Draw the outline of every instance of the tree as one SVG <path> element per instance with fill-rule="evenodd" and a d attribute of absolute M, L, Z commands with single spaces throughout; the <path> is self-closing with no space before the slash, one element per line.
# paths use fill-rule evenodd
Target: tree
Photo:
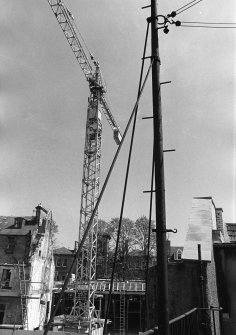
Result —
<path fill-rule="evenodd" d="M 147 217 L 143 215 L 134 222 L 128 218 L 123 218 L 121 227 L 116 264 L 116 274 L 119 279 L 125 280 L 127 276 L 128 267 L 136 264 L 131 264 L 138 258 L 139 262 L 146 265 L 147 249 L 148 243 L 149 221 Z M 107 222 L 103 220 L 99 220 L 98 225 L 98 236 L 101 236 L 107 233 L 110 237 L 109 246 L 109 255 L 110 261 L 109 263 L 111 268 L 114 258 L 114 254 L 116 245 L 119 222 L 119 218 L 112 218 L 110 222 Z M 151 254 L 155 246 L 155 235 L 151 231 L 150 242 L 150 252 Z M 152 221 L 151 225 L 151 229 L 154 228 L 154 222 Z"/>
<path fill-rule="evenodd" d="M 58 226 L 54 220 L 52 218 L 51 221 L 51 235 L 52 243 L 54 250 L 57 246 L 57 241 L 56 234 L 58 234 Z"/>
<path fill-rule="evenodd" d="M 135 222 L 135 233 L 133 237 L 136 241 L 137 249 L 143 251 L 145 257 L 146 254 L 147 256 L 148 239 L 149 231 L 149 220 L 146 216 L 142 215 Z M 150 240 L 149 251 L 151 255 L 154 250 L 155 248 L 155 235 L 152 231 L 152 229 L 156 228 L 154 226 L 154 222 L 152 219 L 151 223 L 150 232 Z"/>

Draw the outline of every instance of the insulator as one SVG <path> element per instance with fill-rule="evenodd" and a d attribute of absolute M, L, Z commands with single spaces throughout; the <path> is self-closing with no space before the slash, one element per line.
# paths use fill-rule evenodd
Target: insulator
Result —
<path fill-rule="evenodd" d="M 168 34 L 169 31 L 168 26 L 165 26 L 163 30 L 164 33 L 167 34 Z"/>

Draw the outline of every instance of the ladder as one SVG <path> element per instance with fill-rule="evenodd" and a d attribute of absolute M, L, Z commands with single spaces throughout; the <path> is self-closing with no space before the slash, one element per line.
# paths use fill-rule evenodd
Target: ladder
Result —
<path fill-rule="evenodd" d="M 126 320 L 125 315 L 125 297 L 126 299 L 125 290 L 125 284 L 124 282 L 123 290 L 121 287 L 120 294 L 120 335 L 125 335 L 126 322 L 124 321 Z"/>
<path fill-rule="evenodd" d="M 18 264 L 19 282 L 20 292 L 21 308 L 22 322 L 23 328 L 26 330 L 28 330 L 28 323 L 27 304 L 27 289 L 25 273 L 25 266 L 24 261 L 21 265 L 19 261 Z"/>

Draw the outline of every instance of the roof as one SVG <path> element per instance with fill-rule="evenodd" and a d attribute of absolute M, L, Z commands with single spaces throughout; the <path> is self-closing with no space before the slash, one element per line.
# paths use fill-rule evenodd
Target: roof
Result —
<path fill-rule="evenodd" d="M 64 255 L 73 255 L 73 252 L 67 248 L 63 247 L 59 248 L 58 248 L 53 251 L 53 254 Z"/>
<path fill-rule="evenodd" d="M 179 250 L 183 251 L 184 247 L 182 246 L 171 246 L 171 254 L 172 254 L 178 251 Z"/>
<path fill-rule="evenodd" d="M 11 217 L 7 216 L 0 216 L 0 231 L 10 227 L 10 226 L 14 225 L 15 217 L 9 216 Z"/>
<path fill-rule="evenodd" d="M 232 242 L 236 241 L 236 223 L 226 223 L 227 231 L 231 242 Z"/>
<path fill-rule="evenodd" d="M 25 216 L 21 217 L 17 216 L 18 217 L 12 216 L 0 216 L 0 235 L 13 235 L 11 236 L 27 235 L 31 230 L 31 232 L 37 229 L 36 220 L 35 222 L 35 217 L 31 216 Z M 17 228 L 15 225 L 15 220 L 16 218 L 21 219 L 25 223 L 21 226 L 23 227 Z"/>

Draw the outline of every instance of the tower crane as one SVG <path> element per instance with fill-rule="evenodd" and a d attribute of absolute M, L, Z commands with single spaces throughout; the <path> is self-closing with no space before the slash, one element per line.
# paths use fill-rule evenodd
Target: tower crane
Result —
<path fill-rule="evenodd" d="M 102 125 L 101 118 L 101 111 L 103 112 L 113 131 L 114 140 L 118 146 L 120 144 L 122 137 L 119 127 L 112 114 L 105 97 L 106 90 L 106 86 L 102 76 L 99 64 L 90 53 L 90 60 L 83 46 L 83 43 L 87 49 L 85 42 L 78 37 L 77 32 L 77 28 L 72 14 L 61 0 L 47 0 L 50 6 L 84 74 L 89 86 L 90 94 L 88 101 L 84 154 L 82 186 L 79 233 L 78 242 L 80 242 L 95 206 L 99 193 L 99 182 L 101 154 Z M 75 294 L 74 305 L 72 312 L 75 317 L 83 316 L 88 322 L 89 334 L 91 334 L 91 320 L 94 314 L 94 296 L 96 288 L 95 278 L 96 274 L 97 233 L 98 218 L 96 213 L 93 224 L 83 250 L 82 256 L 78 258 L 77 265 Z M 88 294 L 84 300 L 78 297 L 77 290 L 82 285 L 86 285 Z"/>

